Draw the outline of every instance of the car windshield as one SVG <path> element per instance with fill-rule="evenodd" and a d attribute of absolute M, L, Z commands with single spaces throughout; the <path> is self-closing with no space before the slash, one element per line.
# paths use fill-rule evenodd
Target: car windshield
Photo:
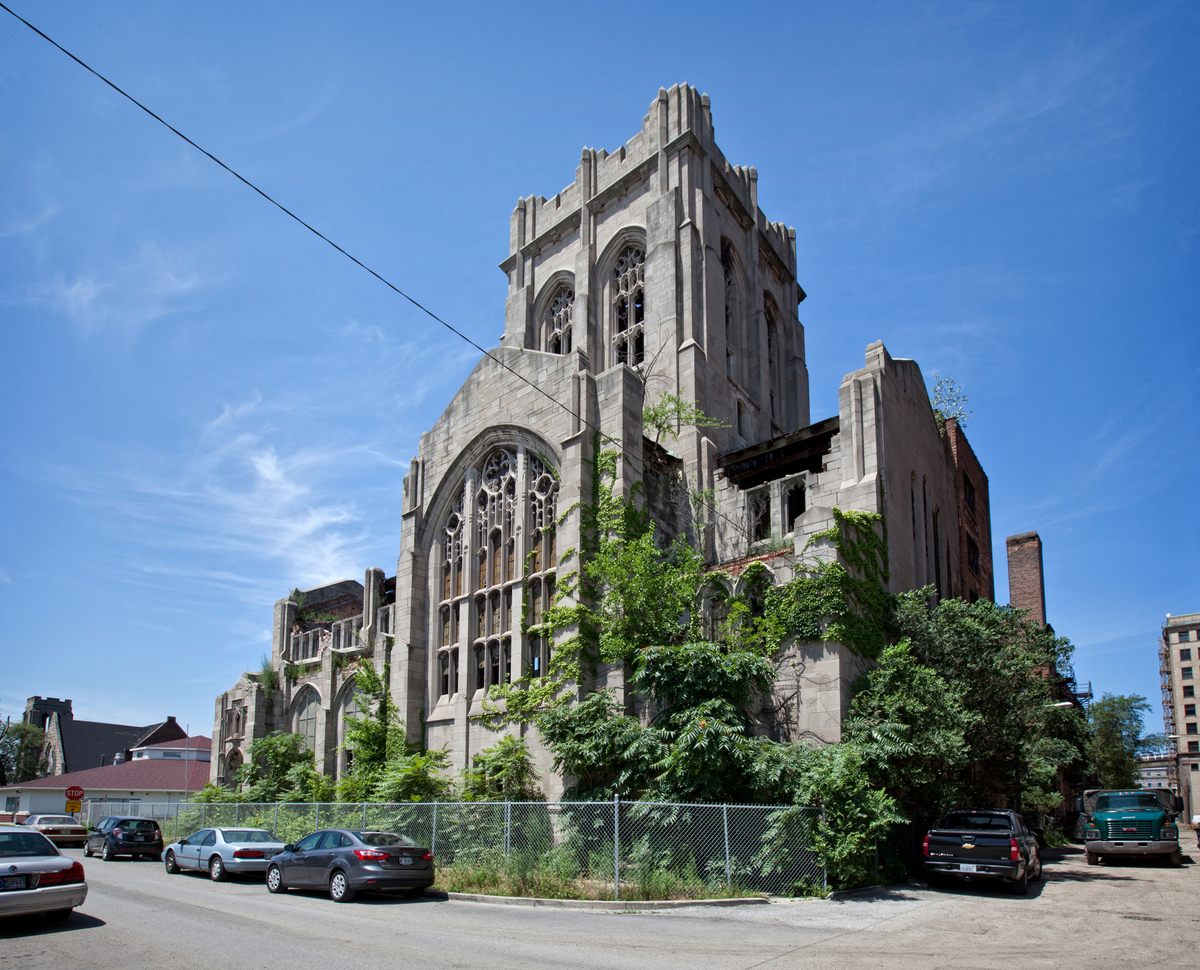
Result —
<path fill-rule="evenodd" d="M 1097 810 L 1104 811 L 1127 809 L 1157 809 L 1161 807 L 1158 798 L 1150 794 L 1127 793 L 1123 794 L 1100 795 L 1097 799 Z"/>
<path fill-rule="evenodd" d="M 224 830 L 224 840 L 229 843 L 271 843 L 279 841 L 271 833 L 263 830 Z"/>
<path fill-rule="evenodd" d="M 1000 814 L 955 812 L 945 815 L 939 824 L 938 828 L 976 830 L 993 829 L 1009 831 L 1012 827 L 1010 817 Z"/>
<path fill-rule="evenodd" d="M 415 842 L 405 836 L 386 832 L 362 832 L 358 831 L 350 833 L 366 845 L 373 846 L 391 846 L 395 845 L 406 846 L 416 846 Z"/>
<path fill-rule="evenodd" d="M 123 831 L 153 832 L 157 831 L 158 827 L 156 821 L 145 819 L 124 819 L 118 825 Z"/>
<path fill-rule="evenodd" d="M 8 858 L 13 857 L 32 857 L 59 854 L 51 842 L 38 832 L 0 831 L 0 857 Z"/>

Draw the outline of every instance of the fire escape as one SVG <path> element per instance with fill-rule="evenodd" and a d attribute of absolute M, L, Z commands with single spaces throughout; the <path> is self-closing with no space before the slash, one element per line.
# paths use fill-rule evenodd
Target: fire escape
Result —
<path fill-rule="evenodd" d="M 1171 664 L 1171 653 L 1167 631 L 1164 626 L 1159 647 L 1159 668 L 1162 697 L 1162 708 L 1165 734 L 1169 740 L 1170 752 L 1167 768 L 1168 787 L 1174 791 L 1179 792 L 1178 769 L 1178 746 L 1175 717 L 1173 683 Z"/>

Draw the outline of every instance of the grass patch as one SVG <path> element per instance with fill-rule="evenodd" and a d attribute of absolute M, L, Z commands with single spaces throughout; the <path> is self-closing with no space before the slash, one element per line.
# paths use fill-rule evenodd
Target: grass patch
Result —
<path fill-rule="evenodd" d="M 451 864 L 439 866 L 434 888 L 443 891 L 532 898 L 606 900 L 614 898 L 611 870 L 583 865 L 567 850 L 556 850 L 535 855 L 515 851 L 507 855 L 496 851 L 477 852 L 457 857 Z M 716 880 L 706 881 L 694 871 L 674 872 L 668 870 L 632 867 L 621 875 L 621 900 L 690 900 L 751 897 L 764 895 Z"/>

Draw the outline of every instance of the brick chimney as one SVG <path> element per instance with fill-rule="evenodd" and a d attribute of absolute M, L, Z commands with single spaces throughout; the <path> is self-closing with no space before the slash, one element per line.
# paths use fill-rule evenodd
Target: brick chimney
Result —
<path fill-rule="evenodd" d="M 1014 607 L 1026 611 L 1029 617 L 1041 625 L 1046 626 L 1045 596 L 1043 570 L 1042 542 L 1037 532 L 1028 532 L 1008 537 L 1006 541 L 1008 567 L 1010 604 Z"/>

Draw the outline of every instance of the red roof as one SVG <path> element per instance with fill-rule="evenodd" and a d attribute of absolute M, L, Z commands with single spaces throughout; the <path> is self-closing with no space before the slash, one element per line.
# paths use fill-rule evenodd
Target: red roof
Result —
<path fill-rule="evenodd" d="M 133 750 L 152 749 L 193 750 L 211 750 L 211 738 L 203 736 L 192 737 L 169 741 L 160 742 L 139 747 Z"/>
<path fill-rule="evenodd" d="M 10 785 L 0 791 L 10 791 L 18 789 L 64 790 L 70 786 L 76 785 L 86 789 L 144 791 L 198 791 L 209 781 L 210 763 L 205 761 L 153 759 L 145 758 L 119 764 L 87 769 Z"/>

